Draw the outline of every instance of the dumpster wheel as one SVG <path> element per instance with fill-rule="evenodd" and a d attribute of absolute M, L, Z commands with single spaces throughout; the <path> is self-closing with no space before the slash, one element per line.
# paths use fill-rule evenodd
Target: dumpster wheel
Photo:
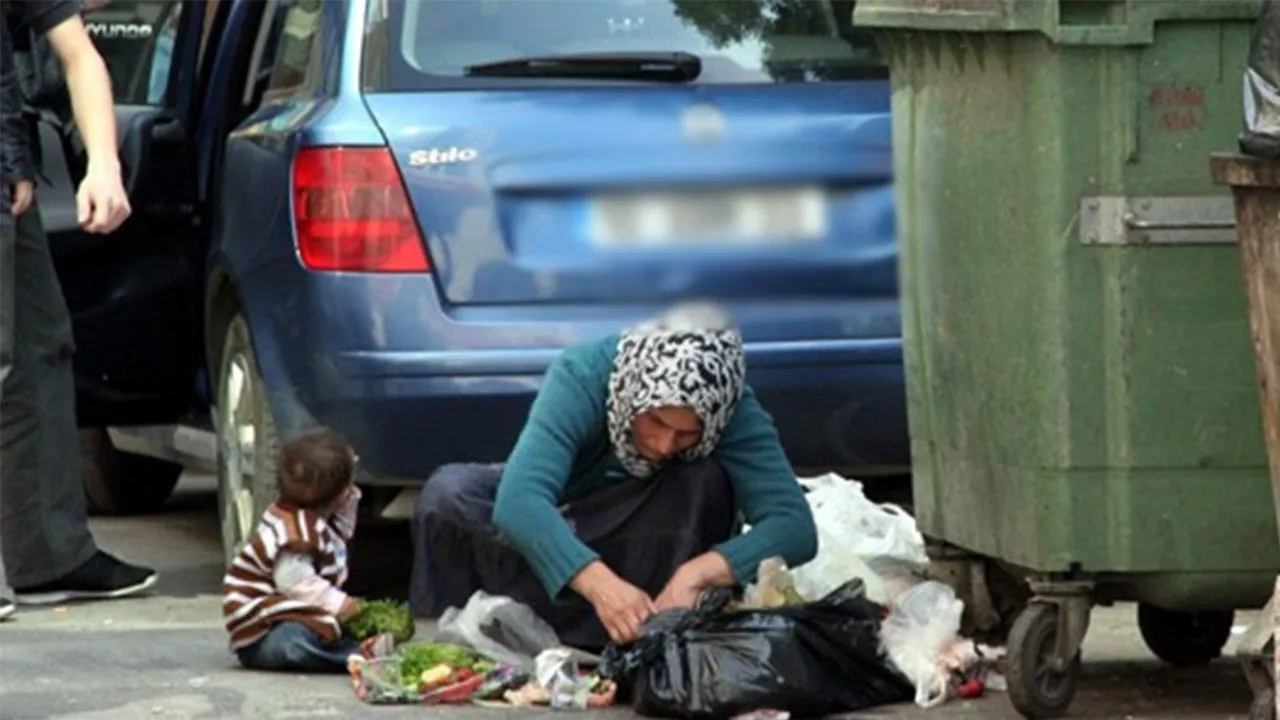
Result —
<path fill-rule="evenodd" d="M 1204 665 L 1218 658 L 1229 639 L 1234 620 L 1234 611 L 1202 611 L 1196 612 L 1168 610 L 1139 602 L 1137 614 L 1139 630 L 1147 647 L 1161 660 L 1176 667 L 1188 667 Z"/>
<path fill-rule="evenodd" d="M 1081 672 L 1081 663 L 1078 645 L 1070 650 L 1070 659 L 1063 663 L 1059 643 L 1061 613 L 1071 611 L 1064 605 L 1042 600 L 1035 600 L 1022 611 L 1013 624 L 1008 639 L 1006 665 L 1009 696 L 1016 710 L 1025 717 L 1033 719 L 1056 718 L 1065 715 L 1074 698 Z"/>

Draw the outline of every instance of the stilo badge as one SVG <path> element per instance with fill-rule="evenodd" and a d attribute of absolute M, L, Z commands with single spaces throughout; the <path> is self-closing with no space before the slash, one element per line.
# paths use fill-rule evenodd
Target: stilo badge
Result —
<path fill-rule="evenodd" d="M 681 119 L 682 131 L 686 140 L 691 143 L 703 144 L 716 143 L 722 141 L 725 135 L 725 117 L 721 111 L 709 104 L 701 103 L 690 107 L 685 111 Z"/>

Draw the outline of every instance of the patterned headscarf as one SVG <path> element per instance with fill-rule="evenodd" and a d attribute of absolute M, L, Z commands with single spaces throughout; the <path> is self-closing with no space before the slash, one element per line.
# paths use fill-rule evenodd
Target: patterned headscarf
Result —
<path fill-rule="evenodd" d="M 610 378 L 607 412 L 609 440 L 620 463 L 634 477 L 648 477 L 658 469 L 641 455 L 632 437 L 632 421 L 637 415 L 658 407 L 677 406 L 691 408 L 703 423 L 703 432 L 699 442 L 678 456 L 682 461 L 706 458 L 712 453 L 736 410 L 743 392 L 746 371 L 742 337 L 727 315 L 710 305 L 682 305 L 653 321 L 638 326 L 621 334 Z"/>

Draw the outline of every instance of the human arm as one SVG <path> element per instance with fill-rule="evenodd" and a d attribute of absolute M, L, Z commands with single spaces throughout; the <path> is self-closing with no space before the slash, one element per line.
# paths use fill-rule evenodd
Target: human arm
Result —
<path fill-rule="evenodd" d="M 552 598 L 558 598 L 568 587 L 590 601 L 615 643 L 634 640 L 640 625 L 653 611 L 653 601 L 642 591 L 618 577 L 569 528 L 558 507 L 579 449 L 604 430 L 604 394 L 607 378 L 597 377 L 590 369 L 563 356 L 549 366 L 524 428 L 506 464 L 495 500 L 493 522 L 528 561 Z"/>
<path fill-rule="evenodd" d="M 29 134 L 26 120 L 22 114 L 22 98 L 16 70 L 12 66 L 0 76 L 0 160 L 2 164 L 3 178 L 8 182 L 13 183 L 34 179 L 35 171 L 29 140 Z"/>
<path fill-rule="evenodd" d="M 15 216 L 25 210 L 25 206 L 20 206 L 20 193 L 26 195 L 26 206 L 30 201 L 31 180 L 35 177 L 35 168 L 29 140 L 27 121 L 22 112 L 23 100 L 17 69 L 11 62 L 0 76 L 0 178 L 11 185 L 13 195 L 11 210 Z M 0 53 L 10 54 L 14 51 L 7 21 L 0 17 Z"/>
<path fill-rule="evenodd" d="M 34 197 L 34 167 L 28 143 L 28 135 L 25 119 L 20 112 L 21 104 L 21 93 L 14 92 L 17 88 L 16 73 L 10 72 L 0 79 L 0 174 L 10 185 L 10 211 L 13 217 L 21 215 L 30 207 Z"/>
<path fill-rule="evenodd" d="M 573 532 L 559 510 L 562 495 L 579 449 L 598 427 L 603 427 L 603 408 L 597 408 L 585 386 L 591 381 L 562 357 L 550 365 L 521 432 L 504 468 L 496 495 L 492 519 L 497 528 L 528 561 L 551 597 L 558 597 L 578 572 L 599 558 Z"/>
<path fill-rule="evenodd" d="M 131 209 L 123 186 L 118 156 L 116 127 L 110 78 L 103 59 L 94 46 L 79 15 L 80 3 L 62 0 L 26 4 L 28 19 L 34 32 L 45 34 L 63 66 L 76 124 L 84 143 L 88 157 L 87 171 L 77 194 L 77 212 L 80 225 L 89 232 L 104 233 L 113 231 L 129 216 Z"/>
<path fill-rule="evenodd" d="M 334 586 L 316 571 L 312 557 L 308 554 L 284 550 L 278 555 L 273 572 L 273 581 L 277 590 L 291 600 L 320 608 L 344 621 L 359 614 L 362 608 L 360 601 L 350 596 Z"/>
<path fill-rule="evenodd" d="M 752 529 L 683 564 L 659 597 L 658 608 L 692 605 L 701 591 L 708 588 L 741 585 L 753 582 L 761 560 L 780 555 L 789 567 L 799 567 L 813 558 L 817 550 L 817 533 L 811 511 L 782 446 L 772 419 L 760 404 L 753 391 L 749 387 L 713 455 L 730 479 L 737 504 Z"/>

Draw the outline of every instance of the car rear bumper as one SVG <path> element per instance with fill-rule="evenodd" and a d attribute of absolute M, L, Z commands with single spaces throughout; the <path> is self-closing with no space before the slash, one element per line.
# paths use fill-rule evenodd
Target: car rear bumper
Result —
<path fill-rule="evenodd" d="M 398 484 L 420 483 L 433 468 L 449 462 L 499 462 L 505 459 L 519 434 L 547 363 L 558 351 L 533 353 L 341 353 L 329 366 L 328 376 L 304 393 L 307 414 L 348 434 L 358 448 L 364 465 L 379 482 Z M 750 381 L 777 424 L 792 463 L 798 467 L 878 469 L 903 469 L 910 463 L 900 342 L 895 339 L 798 344 L 767 343 L 749 348 Z"/>
<path fill-rule="evenodd" d="M 441 304 L 433 277 L 413 275 L 310 274 L 291 269 L 275 276 L 264 269 L 240 284 L 256 350 L 272 411 L 281 432 L 288 434 L 319 422 L 340 429 L 357 443 L 363 466 L 375 478 L 391 484 L 421 482 L 435 467 L 452 462 L 498 462 L 505 459 L 519 434 L 546 368 L 562 349 L 617 331 L 655 314 L 662 306 L 567 305 L 545 304 L 503 307 L 447 307 Z M 775 420 L 792 462 L 799 467 L 906 467 L 909 456 L 897 297 L 849 297 L 830 299 L 725 303 L 747 339 L 749 381 Z"/>

